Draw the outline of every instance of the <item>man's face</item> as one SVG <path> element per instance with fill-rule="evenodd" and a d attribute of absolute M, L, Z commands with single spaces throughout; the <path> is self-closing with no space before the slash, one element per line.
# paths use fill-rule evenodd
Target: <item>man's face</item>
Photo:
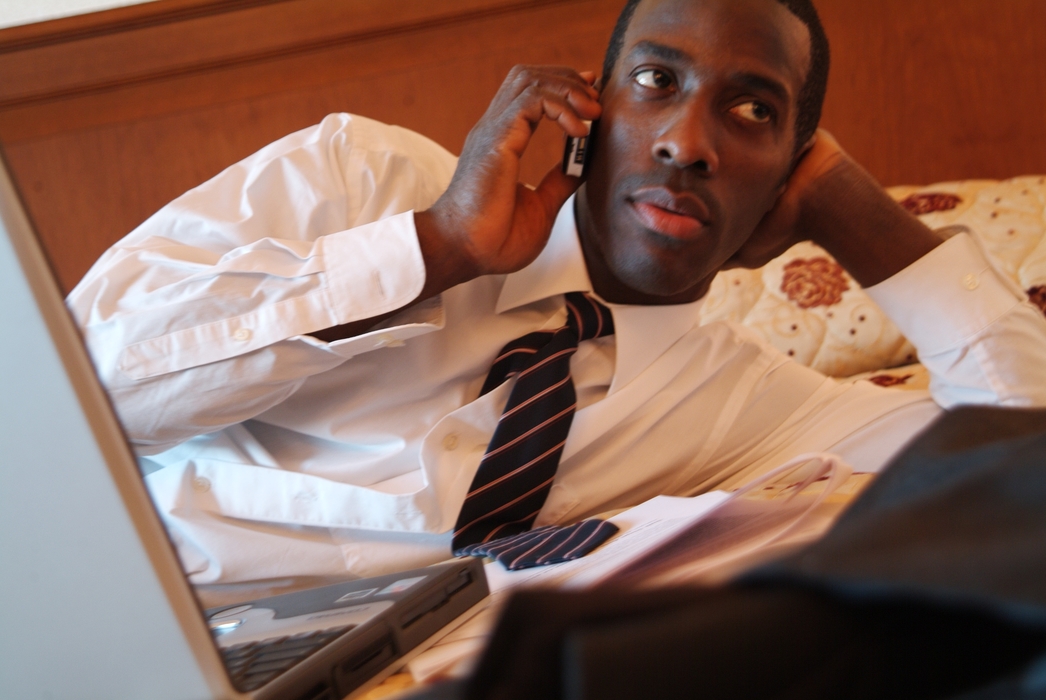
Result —
<path fill-rule="evenodd" d="M 716 272 L 738 250 L 779 196 L 793 160 L 796 100 L 809 66 L 809 33 L 804 24 L 775 0 L 645 0 L 636 8 L 616 67 L 602 87 L 603 113 L 599 123 L 587 182 L 578 196 L 578 223 L 587 264 L 596 290 L 609 301 L 632 303 L 682 303 L 703 297 Z"/>

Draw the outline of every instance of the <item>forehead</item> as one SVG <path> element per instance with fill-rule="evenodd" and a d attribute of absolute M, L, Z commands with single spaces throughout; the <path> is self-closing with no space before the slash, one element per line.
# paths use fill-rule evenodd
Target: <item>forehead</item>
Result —
<path fill-rule="evenodd" d="M 807 27 L 784 6 L 775 0 L 643 0 L 636 9 L 625 36 L 623 54 L 627 55 L 638 47 L 653 43 L 675 49 L 698 67 L 736 72 L 766 74 L 785 84 L 794 99 L 807 74 L 810 62 L 810 37 Z"/>

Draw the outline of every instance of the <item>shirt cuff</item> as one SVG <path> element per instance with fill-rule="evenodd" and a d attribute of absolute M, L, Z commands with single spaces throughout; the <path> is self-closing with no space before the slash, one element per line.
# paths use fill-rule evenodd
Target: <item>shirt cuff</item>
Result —
<path fill-rule="evenodd" d="M 409 339 L 435 331 L 443 329 L 445 324 L 445 315 L 441 296 L 437 296 L 410 307 L 379 324 L 369 331 L 354 337 L 338 340 L 329 344 L 328 349 L 341 357 L 348 358 L 380 348 L 392 348 L 404 346 Z"/>
<path fill-rule="evenodd" d="M 929 253 L 889 278 L 865 290 L 916 347 L 921 355 L 930 356 L 964 344 L 979 334 L 1020 302 L 1020 297 L 1004 277 L 992 267 L 979 245 L 968 233 L 961 232 L 948 239 Z"/>
<path fill-rule="evenodd" d="M 332 325 L 339 325 L 378 316 L 403 307 L 415 300 L 424 287 L 426 271 L 414 223 L 414 211 L 408 211 L 375 222 L 323 237 L 321 241 L 324 273 L 327 277 L 328 301 L 334 317 Z"/>

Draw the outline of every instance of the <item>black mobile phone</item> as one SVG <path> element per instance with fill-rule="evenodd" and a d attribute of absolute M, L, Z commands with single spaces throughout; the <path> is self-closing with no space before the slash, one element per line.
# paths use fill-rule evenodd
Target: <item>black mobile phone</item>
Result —
<path fill-rule="evenodd" d="M 586 120 L 585 123 L 589 130 L 589 135 L 579 137 L 567 136 L 562 163 L 562 173 L 571 176 L 580 177 L 584 174 L 584 170 L 587 163 L 592 125 L 591 121 Z"/>

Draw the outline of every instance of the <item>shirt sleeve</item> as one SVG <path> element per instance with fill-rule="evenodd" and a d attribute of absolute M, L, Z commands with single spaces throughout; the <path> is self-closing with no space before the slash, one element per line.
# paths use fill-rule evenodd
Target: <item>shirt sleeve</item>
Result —
<path fill-rule="evenodd" d="M 919 359 L 931 374 L 930 391 L 937 404 L 946 409 L 961 404 L 984 404 L 1019 407 L 1046 406 L 1046 318 L 1006 276 L 994 269 L 974 238 L 964 232 L 953 236 L 921 259 L 886 280 L 866 290 L 918 350 Z"/>
<path fill-rule="evenodd" d="M 130 438 L 146 452 L 159 451 L 191 437 L 247 420 L 289 397 L 309 377 L 335 367 L 351 357 L 442 326 L 442 312 L 438 299 L 417 306 L 377 331 L 330 345 L 306 334 L 408 307 L 424 286 L 425 272 L 412 212 L 428 208 L 445 190 L 456 164 L 455 158 L 436 144 L 413 132 L 342 113 L 277 141 L 167 205 L 105 253 L 72 292 L 67 302 L 80 324 L 103 382 L 108 388 Z"/>

